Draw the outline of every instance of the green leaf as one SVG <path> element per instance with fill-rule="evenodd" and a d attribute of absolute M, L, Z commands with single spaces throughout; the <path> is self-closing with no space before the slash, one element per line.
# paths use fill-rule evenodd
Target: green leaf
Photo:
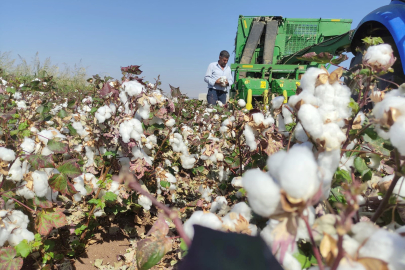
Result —
<path fill-rule="evenodd" d="M 356 157 L 354 161 L 354 166 L 356 170 L 356 171 L 360 173 L 362 177 L 366 175 L 370 170 L 367 165 L 364 159 L 360 157 Z"/>
<path fill-rule="evenodd" d="M 64 173 L 59 173 L 61 174 L 56 174 L 52 176 L 49 180 L 49 185 L 52 189 L 60 192 L 64 195 L 68 194 L 71 195 L 75 194 L 77 192 L 73 185 Z"/>
<path fill-rule="evenodd" d="M 49 139 L 47 145 L 49 149 L 55 153 L 59 153 L 58 154 L 62 153 L 66 153 L 68 150 L 68 145 L 64 143 L 60 142 L 60 138 Z"/>
<path fill-rule="evenodd" d="M 71 135 L 73 136 L 77 135 L 77 133 L 76 129 L 73 128 L 71 124 L 70 124 L 66 127 L 68 128 Z"/>
<path fill-rule="evenodd" d="M 240 188 L 238 191 L 240 192 L 243 197 L 247 196 L 246 195 L 246 190 L 244 188 Z"/>
<path fill-rule="evenodd" d="M 150 237 L 137 242 L 136 258 L 138 269 L 142 270 L 146 270 L 151 268 L 156 265 L 171 248 L 171 240 L 165 237 L 159 238 L 154 238 Z M 170 249 L 169 247 L 170 244 Z"/>
<path fill-rule="evenodd" d="M 77 165 L 76 160 L 72 159 L 73 160 L 68 160 L 58 167 L 57 168 L 57 169 L 59 172 L 64 174 L 71 178 L 79 177 L 78 176 L 82 173 L 80 168 L 78 164 Z"/>
<path fill-rule="evenodd" d="M 200 166 L 196 168 L 196 171 L 202 173 L 204 170 L 205 169 L 204 166 Z"/>
<path fill-rule="evenodd" d="M 17 135 L 19 131 L 17 130 L 12 130 L 11 132 L 10 130 L 10 135 L 13 136 Z"/>
<path fill-rule="evenodd" d="M 15 258 L 16 254 L 17 256 L 16 250 L 12 247 L 5 247 L 1 249 L 0 250 L 0 269 L 9 270 L 18 270 L 22 268 L 23 264 L 23 259 L 21 258 Z"/>
<path fill-rule="evenodd" d="M 25 130 L 24 130 L 20 133 L 22 137 L 30 137 L 31 135 L 31 131 L 27 129 Z"/>
<path fill-rule="evenodd" d="M 29 155 L 27 158 L 27 159 L 29 163 L 33 168 L 34 170 L 38 170 L 40 168 L 53 168 L 55 167 L 53 162 L 52 155 L 44 156 L 40 154 L 35 154 L 33 155 Z"/>
<path fill-rule="evenodd" d="M 59 228 L 65 226 L 67 223 L 66 216 L 63 214 L 62 209 L 57 208 L 53 210 L 45 209 L 38 213 L 35 226 L 38 232 L 42 235 L 48 235 L 53 228 Z"/>
<path fill-rule="evenodd" d="M 55 245 L 55 241 L 48 239 L 44 241 L 44 247 L 45 251 L 52 251 L 54 249 Z"/>
<path fill-rule="evenodd" d="M 111 192 L 107 192 L 104 196 L 105 201 L 116 201 L 117 197 L 117 195 L 115 193 Z"/>
<path fill-rule="evenodd" d="M 160 181 L 160 185 L 164 188 L 169 188 L 170 187 L 170 183 L 166 181 Z"/>
<path fill-rule="evenodd" d="M 291 132 L 296 125 L 295 121 L 294 123 L 293 121 L 292 123 L 285 125 L 286 131 Z"/>
<path fill-rule="evenodd" d="M 302 253 L 300 249 L 299 252 L 300 253 L 296 253 L 292 255 L 300 262 L 302 270 L 303 269 L 308 268 L 312 265 L 311 264 L 310 258 L 309 258 Z"/>
<path fill-rule="evenodd" d="M 229 157 L 225 157 L 225 162 L 229 164 L 232 164 L 234 160 L 233 158 Z"/>
<path fill-rule="evenodd" d="M 25 239 L 22 241 L 16 246 L 15 247 L 17 254 L 20 255 L 25 258 L 30 254 L 31 250 L 31 248 L 26 239 Z"/>
<path fill-rule="evenodd" d="M 352 183 L 352 180 L 351 175 L 348 171 L 338 168 L 336 172 L 335 171 L 335 176 L 336 180 L 340 183 L 343 182 Z"/>
<path fill-rule="evenodd" d="M 388 142 L 390 141 L 385 140 L 380 137 L 379 137 L 371 132 L 365 132 L 365 134 L 363 136 L 364 141 L 368 143 L 371 147 L 373 147 L 375 151 L 385 155 L 390 155 L 390 151 L 391 150 L 387 149 L 387 145 L 391 144 Z"/>
<path fill-rule="evenodd" d="M 352 97 L 351 100 L 348 106 L 350 108 L 353 110 L 353 114 L 357 114 L 360 108 L 358 103 L 355 101 L 354 100 Z"/>
<path fill-rule="evenodd" d="M 96 205 L 100 203 L 102 201 L 100 199 L 96 199 L 94 198 L 88 201 L 89 204 L 96 204 Z"/>
<path fill-rule="evenodd" d="M 6 86 L 6 91 L 9 93 L 15 94 L 16 93 L 16 89 L 15 88 L 7 87 Z"/>
<path fill-rule="evenodd" d="M 38 206 L 36 207 L 47 208 L 52 208 L 53 206 L 52 202 L 47 200 L 45 197 L 39 197 L 35 196 L 33 202 L 34 200 L 34 205 Z"/>
<path fill-rule="evenodd" d="M 369 36 L 371 37 L 366 37 L 362 39 L 363 43 L 369 46 L 377 45 L 379 44 L 383 44 L 384 42 L 381 37 L 373 37 Z"/>
<path fill-rule="evenodd" d="M 30 126 L 27 124 L 27 121 L 23 121 L 25 122 L 20 123 L 18 127 L 18 130 L 21 131 L 26 129 Z"/>
<path fill-rule="evenodd" d="M 68 116 L 67 112 L 65 110 L 61 109 L 58 113 L 58 115 L 60 118 L 64 118 Z"/>
<path fill-rule="evenodd" d="M 117 154 L 117 152 L 115 151 L 109 151 L 105 152 L 103 156 L 107 156 L 105 157 L 111 156 L 115 157 Z"/>
<path fill-rule="evenodd" d="M 98 109 L 99 108 L 93 107 L 90 112 L 91 113 L 95 113 Z"/>

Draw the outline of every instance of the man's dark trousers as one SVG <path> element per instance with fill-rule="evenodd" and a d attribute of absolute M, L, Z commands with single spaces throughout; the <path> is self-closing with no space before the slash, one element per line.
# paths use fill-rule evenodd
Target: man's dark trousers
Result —
<path fill-rule="evenodd" d="M 208 104 L 216 105 L 216 101 L 218 100 L 222 102 L 224 104 L 226 104 L 226 98 L 227 92 L 220 90 L 216 90 L 212 88 L 210 88 L 208 89 L 207 100 Z"/>

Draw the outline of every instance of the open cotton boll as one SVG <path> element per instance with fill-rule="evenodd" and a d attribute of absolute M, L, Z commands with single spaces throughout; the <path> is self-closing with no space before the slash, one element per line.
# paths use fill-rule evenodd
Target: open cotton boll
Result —
<path fill-rule="evenodd" d="M 132 153 L 134 157 L 132 158 L 135 159 L 143 159 L 150 165 L 152 165 L 152 161 L 151 157 L 148 156 L 143 149 L 137 146 L 133 146 L 135 147 L 132 147 Z"/>
<path fill-rule="evenodd" d="M 332 179 L 337 168 L 338 168 L 340 160 L 340 148 L 332 151 L 325 151 L 319 154 L 318 159 L 318 163 L 319 169 L 318 173 L 319 179 L 323 180 L 322 181 L 322 186 L 323 198 L 327 199 L 329 195 L 331 186 Z"/>
<path fill-rule="evenodd" d="M 150 111 L 150 107 L 151 107 L 149 103 L 145 100 L 144 99 L 143 106 L 139 106 L 139 108 L 137 112 L 142 118 L 143 119 L 149 119 Z"/>
<path fill-rule="evenodd" d="M 352 224 L 351 230 L 353 234 L 353 240 L 354 238 L 357 242 L 362 243 L 377 231 L 380 229 L 379 227 L 372 222 L 368 221 L 362 221 L 364 222 L 359 222 L 353 225 Z"/>
<path fill-rule="evenodd" d="M 55 152 L 51 151 L 47 146 L 43 148 L 41 152 L 41 155 L 47 156 L 52 154 Z"/>
<path fill-rule="evenodd" d="M 134 119 L 127 120 L 121 123 L 119 129 L 120 134 L 124 143 L 128 143 L 131 138 L 132 138 L 138 141 L 141 139 L 141 134 L 143 134 L 143 129 L 142 124 L 139 120 L 132 118 Z"/>
<path fill-rule="evenodd" d="M 243 176 L 242 181 L 243 186 L 247 193 L 249 203 L 252 208 L 254 212 L 264 217 L 268 217 L 274 213 L 278 207 L 280 200 L 280 189 L 270 176 L 259 169 L 248 170 Z"/>
<path fill-rule="evenodd" d="M 195 211 L 191 216 L 184 224 L 184 230 L 187 236 L 191 239 L 193 238 L 194 234 L 194 230 L 193 225 L 199 225 L 216 230 L 221 230 L 222 226 L 222 222 L 220 220 L 215 214 L 211 213 L 205 213 L 202 211 Z"/>
<path fill-rule="evenodd" d="M 256 125 L 261 125 L 259 124 L 263 123 L 264 119 L 264 115 L 261 113 L 255 113 L 251 116 L 253 117 L 253 121 L 254 121 Z"/>
<path fill-rule="evenodd" d="M 174 126 L 175 122 L 175 119 L 172 118 L 168 120 L 165 122 L 165 124 L 167 127 L 171 127 Z"/>
<path fill-rule="evenodd" d="M 303 104 L 298 112 L 298 117 L 306 131 L 313 137 L 316 139 L 320 137 L 323 133 L 323 123 L 322 118 L 317 109 L 313 106 L 309 104 Z"/>
<path fill-rule="evenodd" d="M 96 119 L 100 122 L 98 123 L 104 123 L 104 121 L 110 118 L 111 118 L 112 112 L 111 108 L 109 106 L 105 105 L 99 108 L 98 109 L 95 114 Z"/>
<path fill-rule="evenodd" d="M 50 201 L 55 202 L 57 201 L 57 197 L 59 194 L 59 192 L 57 191 L 54 192 L 50 187 L 48 187 L 47 192 L 45 196 L 46 199 Z"/>
<path fill-rule="evenodd" d="M 89 133 L 86 131 L 84 127 L 80 122 L 75 122 L 75 120 L 72 124 L 72 126 L 76 131 L 79 136 L 84 137 L 88 135 Z"/>
<path fill-rule="evenodd" d="M 292 113 L 291 114 L 292 108 L 288 108 L 290 107 L 287 105 L 286 105 L 282 107 L 282 112 L 284 120 L 284 123 L 287 125 L 292 123 L 293 122 Z"/>
<path fill-rule="evenodd" d="M 14 162 L 12 166 L 10 167 L 7 178 L 9 180 L 13 180 L 11 181 L 17 182 L 21 181 L 23 179 L 23 175 L 22 164 L 20 160 L 20 159 L 17 158 Z"/>
<path fill-rule="evenodd" d="M 142 206 L 145 210 L 150 210 L 150 209 L 152 205 L 152 201 L 147 197 L 143 195 L 140 195 L 138 198 L 138 204 Z"/>
<path fill-rule="evenodd" d="M 286 252 L 284 255 L 283 261 L 282 263 L 283 269 L 288 270 L 301 270 L 301 264 L 290 252 Z"/>
<path fill-rule="evenodd" d="M 239 202 L 232 207 L 230 212 L 236 213 L 242 215 L 247 221 L 251 221 L 250 220 L 252 216 L 250 207 L 244 202 Z"/>
<path fill-rule="evenodd" d="M 319 99 L 319 103 L 320 105 L 327 104 L 333 105 L 334 100 L 335 96 L 335 89 L 328 83 L 324 84 L 322 84 L 316 87 L 315 89 L 314 96 L 315 96 Z"/>
<path fill-rule="evenodd" d="M 278 180 L 282 189 L 290 196 L 296 199 L 300 199 L 307 200 L 313 196 L 317 192 L 320 187 L 320 182 L 318 176 L 318 166 L 311 150 L 306 147 L 298 146 L 294 145 L 287 153 L 282 162 L 279 168 L 279 178 Z M 291 169 L 291 164 L 294 164 L 294 170 Z"/>
<path fill-rule="evenodd" d="M 212 204 L 210 210 L 210 212 L 215 213 L 219 210 L 221 210 L 222 207 L 228 204 L 228 203 L 225 197 L 223 196 L 218 196 Z"/>
<path fill-rule="evenodd" d="M 397 269 L 395 270 L 405 269 L 405 256 L 402 255 L 405 254 L 405 241 L 399 234 L 385 230 L 386 229 L 379 229 L 369 236 L 368 240 L 363 244 L 358 253 L 359 258 L 366 257 L 376 258 L 386 262 L 390 264 L 389 269 Z"/>
<path fill-rule="evenodd" d="M 346 140 L 346 136 L 339 127 L 336 123 L 330 123 L 323 125 L 323 133 L 321 137 L 320 136 L 321 141 L 325 141 L 325 147 L 327 151 L 329 151 L 340 148 L 341 144 Z"/>
<path fill-rule="evenodd" d="M 279 183 L 280 176 L 279 169 L 283 162 L 283 161 L 287 154 L 287 152 L 283 150 L 281 150 L 270 156 L 269 157 L 266 162 L 269 173 L 273 179 L 276 183 Z"/>
<path fill-rule="evenodd" d="M 305 142 L 309 139 L 306 133 L 301 124 L 302 123 L 298 123 L 294 131 L 294 135 L 297 140 L 301 142 Z"/>
<path fill-rule="evenodd" d="M 387 71 L 394 63 L 396 59 L 393 54 L 393 52 L 392 47 L 388 44 L 378 44 L 380 45 L 370 46 L 363 57 L 363 63 L 364 65 L 372 67 L 375 71 L 379 72 L 380 71 Z"/>
<path fill-rule="evenodd" d="M 385 112 L 389 111 L 391 107 L 392 108 L 398 109 L 401 115 L 405 115 L 405 98 L 392 96 L 393 97 L 385 97 L 382 101 L 377 103 L 374 107 L 372 112 L 376 119 L 382 119 L 384 116 Z"/>
<path fill-rule="evenodd" d="M 26 240 L 29 242 L 34 241 L 35 238 L 33 233 L 29 231 L 26 229 L 19 228 L 14 230 L 13 230 L 8 239 L 8 243 L 12 246 L 16 246 L 22 241 L 25 239 Z"/>
<path fill-rule="evenodd" d="M 238 106 L 242 108 L 243 108 L 247 105 L 246 104 L 245 100 L 241 99 L 239 99 L 238 102 Z"/>
<path fill-rule="evenodd" d="M 26 137 L 24 137 L 24 141 L 23 142 L 20 146 L 25 153 L 28 154 L 32 153 L 34 151 L 35 147 L 35 141 L 33 139 Z"/>
<path fill-rule="evenodd" d="M 275 122 L 274 118 L 270 116 L 268 116 L 264 119 L 263 124 L 265 127 L 268 127 L 274 124 Z"/>
<path fill-rule="evenodd" d="M 251 151 L 255 151 L 257 147 L 257 142 L 256 144 L 255 137 L 253 131 L 249 125 L 245 124 L 245 129 L 244 127 L 243 135 L 244 135 L 246 140 L 246 144 L 249 146 L 250 150 Z"/>
<path fill-rule="evenodd" d="M 211 202 L 212 198 L 211 196 L 212 192 L 212 191 L 209 187 L 203 188 L 202 184 L 201 186 L 200 184 L 198 191 L 201 193 L 201 197 L 208 202 Z"/>
<path fill-rule="evenodd" d="M 44 172 L 39 171 L 35 171 L 32 173 L 33 183 L 33 190 L 38 197 L 43 197 L 46 195 L 48 187 L 49 187 L 48 182 L 48 175 Z"/>
<path fill-rule="evenodd" d="M 5 148 L 6 147 L 0 147 L 0 159 L 7 162 L 11 162 L 11 161 L 15 160 L 16 156 L 15 157 L 15 152 L 13 150 Z"/>
<path fill-rule="evenodd" d="M 25 181 L 24 181 L 19 185 L 23 185 L 24 186 L 18 189 L 17 188 L 16 194 L 23 197 L 28 200 L 34 198 L 35 194 L 33 191 L 26 186 L 27 182 Z"/>
<path fill-rule="evenodd" d="M 278 96 L 271 100 L 272 108 L 275 109 L 279 109 L 282 105 L 284 101 L 285 97 L 284 99 L 284 96 Z"/>
<path fill-rule="evenodd" d="M 138 82 L 139 81 L 133 80 L 132 81 L 124 82 L 121 87 L 123 88 L 125 92 L 127 92 L 129 96 L 136 96 L 140 94 L 141 94 L 144 89 L 143 85 Z"/>
<path fill-rule="evenodd" d="M 317 79 L 320 74 L 323 74 L 327 72 L 325 70 L 313 67 L 310 68 L 309 67 L 302 77 L 300 82 L 300 86 L 304 91 L 308 91 L 313 94 L 314 94 L 315 88 L 315 84 Z"/>
<path fill-rule="evenodd" d="M 390 140 L 394 147 L 396 147 L 401 155 L 405 155 L 405 116 L 400 116 L 397 120 L 391 127 L 389 131 Z"/>

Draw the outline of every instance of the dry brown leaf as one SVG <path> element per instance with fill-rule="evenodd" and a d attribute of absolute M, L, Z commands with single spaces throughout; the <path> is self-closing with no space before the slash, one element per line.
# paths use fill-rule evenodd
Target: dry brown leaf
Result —
<path fill-rule="evenodd" d="M 325 258 L 326 264 L 330 266 L 334 261 L 337 256 L 338 252 L 337 242 L 333 237 L 326 233 L 324 233 L 324 236 L 320 244 L 320 251 L 321 255 Z"/>
<path fill-rule="evenodd" d="M 359 114 L 354 120 L 353 122 L 352 129 L 357 130 L 358 130 L 362 128 L 361 121 L 361 117 Z"/>
<path fill-rule="evenodd" d="M 335 82 L 339 82 L 340 77 L 343 75 L 343 69 L 344 68 L 340 67 L 339 68 L 335 70 L 329 75 L 329 79 L 328 79 L 330 84 L 334 84 Z"/>
<path fill-rule="evenodd" d="M 299 111 L 300 107 L 304 104 L 305 104 L 304 100 L 301 99 L 301 100 L 296 103 L 294 107 L 295 110 L 298 111 Z"/>
<path fill-rule="evenodd" d="M 368 270 L 389 270 L 388 265 L 387 263 L 381 260 L 374 258 L 365 257 L 357 260 L 360 263 Z"/>
<path fill-rule="evenodd" d="M 328 83 L 329 79 L 329 74 L 321 73 L 323 74 L 319 74 L 315 84 L 315 87 L 319 87 L 317 86 L 322 85 Z"/>

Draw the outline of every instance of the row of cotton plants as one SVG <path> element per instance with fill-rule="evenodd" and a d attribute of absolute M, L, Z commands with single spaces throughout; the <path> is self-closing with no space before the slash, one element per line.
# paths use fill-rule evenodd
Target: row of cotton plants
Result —
<path fill-rule="evenodd" d="M 158 210 L 162 208 L 177 227 L 179 236 L 190 246 L 195 235 L 193 225 L 197 224 L 221 231 L 260 236 L 283 267 L 292 270 L 312 267 L 322 269 L 369 269 L 373 265 L 392 270 L 405 268 L 405 263 L 399 254 L 405 251 L 404 228 L 405 213 L 402 162 L 405 155 L 404 86 L 390 91 L 374 87 L 376 77 L 388 71 L 393 62 L 392 50 L 383 44 L 368 48 L 362 68 L 370 72 L 349 71 L 339 68 L 331 72 L 323 67 L 308 69 L 301 79 L 300 90 L 284 104 L 284 97 L 276 97 L 263 109 L 246 110 L 244 100 L 231 100 L 228 107 L 207 105 L 179 94 L 168 97 L 159 88 L 160 82 L 146 83 L 138 76 L 141 72 L 138 65 L 122 68 L 122 81 L 94 76 L 88 81 L 95 91 L 85 92 L 77 91 L 61 96 L 50 78 L 39 78 L 31 82 L 6 73 L 1 76 L 1 136 L 0 147 L 2 208 L 0 234 L 0 245 L 4 248 L 14 247 L 18 257 L 26 257 L 38 252 L 42 257 L 41 266 L 54 265 L 64 259 L 73 259 L 83 252 L 101 220 L 109 220 L 120 212 L 132 213 L 142 218 L 147 214 L 155 220 Z M 44 243 L 53 239 L 55 231 L 69 234 L 69 248 L 55 251 L 51 256 Z M 367 73 L 369 86 L 352 90 L 342 83 L 342 75 L 357 79 Z M 155 237 L 153 241 L 168 241 L 178 249 L 179 240 Z M 138 185 L 118 180 L 129 174 Z M 364 110 L 370 101 L 374 106 L 371 112 Z M 165 255 L 157 248 L 155 253 L 143 256 Z M 165 267 L 171 263 L 163 259 L 161 263 Z M 139 233 L 136 240 L 146 236 Z M 350 97 L 357 95 L 357 102 Z M 178 234 L 173 226 L 172 233 Z"/>

